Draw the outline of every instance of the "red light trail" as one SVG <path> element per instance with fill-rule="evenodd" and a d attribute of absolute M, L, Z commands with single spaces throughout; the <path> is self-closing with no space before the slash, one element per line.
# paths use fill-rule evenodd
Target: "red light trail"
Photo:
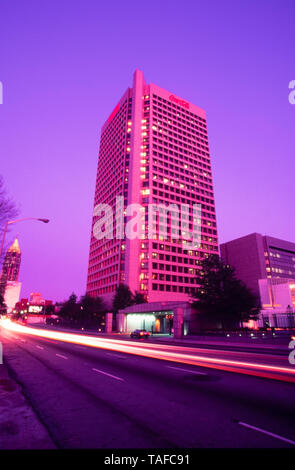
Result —
<path fill-rule="evenodd" d="M 215 369 L 278 380 L 295 383 L 295 368 L 285 367 L 274 365 L 212 357 L 196 355 L 198 354 L 188 354 L 193 352 L 201 352 L 197 349 L 178 346 L 158 344 L 135 343 L 130 341 L 115 339 L 81 335 L 76 333 L 71 333 L 33 328 L 14 323 L 6 319 L 1 321 L 1 326 L 6 330 L 13 332 L 42 338 L 49 340 L 54 340 L 97 348 L 105 349 L 157 359 Z M 203 350 L 201 351 L 213 354 L 217 354 L 221 351 L 213 350 Z M 227 354 L 232 355 L 237 353 L 230 351 L 222 351 L 222 354 Z M 288 353 L 287 347 L 286 352 Z"/>

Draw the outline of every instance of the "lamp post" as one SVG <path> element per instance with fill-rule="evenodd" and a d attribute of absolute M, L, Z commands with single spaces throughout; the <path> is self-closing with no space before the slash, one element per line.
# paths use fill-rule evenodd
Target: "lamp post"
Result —
<path fill-rule="evenodd" d="M 1 259 L 4 242 L 8 226 L 9 225 L 24 221 L 31 220 L 36 220 L 44 223 L 48 223 L 49 221 L 49 219 L 43 218 L 39 218 L 30 217 L 26 218 L 18 219 L 10 221 L 6 221 L 3 233 L 0 250 L 0 259 Z"/>

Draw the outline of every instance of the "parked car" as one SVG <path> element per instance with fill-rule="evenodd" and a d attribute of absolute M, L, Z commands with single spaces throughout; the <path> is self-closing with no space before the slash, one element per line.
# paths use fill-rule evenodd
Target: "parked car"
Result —
<path fill-rule="evenodd" d="M 132 332 L 131 331 L 130 337 L 133 338 L 148 338 L 150 336 L 150 332 L 148 332 L 144 329 L 137 329 Z"/>
<path fill-rule="evenodd" d="M 46 318 L 45 323 L 48 325 L 55 326 L 53 325 L 58 325 L 60 323 L 60 319 L 56 316 L 51 316 Z"/>

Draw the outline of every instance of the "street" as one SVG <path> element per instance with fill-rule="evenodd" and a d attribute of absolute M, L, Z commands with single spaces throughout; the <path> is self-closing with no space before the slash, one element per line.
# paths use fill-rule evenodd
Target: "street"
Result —
<path fill-rule="evenodd" d="M 234 372 L 217 368 L 212 368 L 213 360 L 228 360 L 267 366 L 272 363 L 275 368 L 290 369 L 287 350 L 286 356 L 273 354 L 211 350 L 142 343 L 136 340 L 128 341 L 111 340 L 103 346 L 93 347 L 83 343 L 85 338 L 78 344 L 1 328 L 0 339 L 3 344 L 4 360 L 16 380 L 22 385 L 24 393 L 48 431 L 57 448 L 65 449 L 84 448 L 208 448 L 291 447 L 295 445 L 294 377 L 289 373 L 284 374 L 284 379 L 277 380 L 247 374 L 243 365 L 243 373 Z M 145 350 L 149 357 L 138 354 L 138 349 Z M 191 360 L 183 362 L 180 356 L 186 357 L 188 353 Z M 201 366 L 203 356 L 209 362 Z M 167 360 L 166 354 L 176 355 Z M 252 364 L 247 372 L 254 372 Z M 128 353 L 124 348 L 129 347 Z"/>

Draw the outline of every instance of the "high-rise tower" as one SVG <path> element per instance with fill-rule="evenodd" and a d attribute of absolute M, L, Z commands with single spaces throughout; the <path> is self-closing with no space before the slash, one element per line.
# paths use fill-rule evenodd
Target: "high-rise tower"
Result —
<path fill-rule="evenodd" d="M 107 300 L 111 298 L 119 283 L 127 283 L 133 292 L 138 291 L 145 295 L 149 301 L 168 300 L 187 300 L 190 292 L 195 286 L 195 277 L 202 257 L 218 253 L 218 244 L 213 186 L 205 111 L 165 90 L 151 83 L 147 85 L 141 71 L 136 70 L 132 88 L 126 91 L 102 127 L 94 202 L 95 210 L 92 223 L 87 285 L 87 294 L 94 296 L 103 296 Z M 192 207 L 197 204 L 200 209 L 200 245 L 191 248 L 183 236 L 194 228 L 191 220 L 184 214 L 184 225 L 179 226 L 181 205 Z M 122 220 L 125 226 L 135 209 L 126 209 L 132 204 L 139 205 L 142 215 L 139 223 L 142 232 L 139 238 L 122 237 Z M 98 239 L 93 233 L 102 214 L 113 223 L 113 228 L 109 223 L 105 238 Z M 150 204 L 170 206 L 169 213 L 161 209 L 149 219 L 148 210 Z M 124 205 L 124 219 L 115 216 L 118 212 L 118 195 Z M 148 225 L 151 221 L 157 234 L 149 235 Z M 111 209 L 103 211 L 101 204 L 107 204 Z"/>
<path fill-rule="evenodd" d="M 5 291 L 7 283 L 11 281 L 15 282 L 18 281 L 21 259 L 21 253 L 18 240 L 16 237 L 12 244 L 8 249 L 5 256 L 2 268 L 1 276 L 0 281 L 0 295 L 4 296 Z"/>
<path fill-rule="evenodd" d="M 0 294 L 4 299 L 4 301 L 7 307 L 7 312 L 10 313 L 13 309 L 20 296 L 21 284 L 18 280 L 21 260 L 21 253 L 18 241 L 17 237 L 7 251 L 4 260 L 0 280 Z"/>

